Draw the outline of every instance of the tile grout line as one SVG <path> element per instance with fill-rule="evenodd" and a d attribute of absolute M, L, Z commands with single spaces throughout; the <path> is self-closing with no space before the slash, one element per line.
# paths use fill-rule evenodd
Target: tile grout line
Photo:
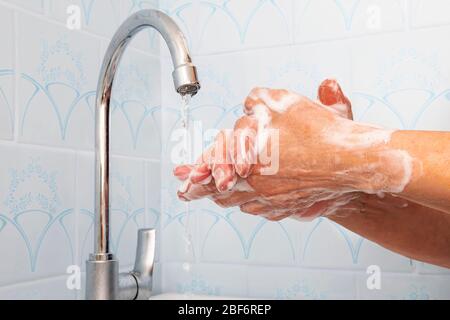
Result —
<path fill-rule="evenodd" d="M 405 20 L 405 32 L 410 32 L 412 28 L 412 8 L 411 4 L 409 0 L 404 0 L 404 4 Z"/>
<path fill-rule="evenodd" d="M 148 163 L 145 161 L 143 161 L 144 183 L 144 222 L 145 228 L 150 228 L 150 222 L 148 217 L 150 205 L 149 207 L 149 198 L 148 200 L 149 194 L 149 181 L 148 183 L 149 172 Z"/>
<path fill-rule="evenodd" d="M 231 263 L 223 263 L 203 262 L 198 265 L 210 266 L 215 267 L 235 267 L 253 269 L 287 269 L 310 272 L 313 273 L 319 273 L 325 271 L 333 273 L 342 275 L 367 276 L 366 270 L 337 269 L 323 268 L 311 268 L 293 266 L 285 267 L 281 266 L 253 265 L 248 265 L 244 263 L 239 264 L 237 263 L 229 264 Z M 405 277 L 416 277 L 419 275 L 406 272 L 384 271 L 383 274 L 388 276 Z M 450 278 L 450 274 L 446 273 L 427 273 L 425 274 L 419 274 L 429 277 L 441 277 Z M 180 261 L 176 262 L 166 261 L 165 264 L 182 266 L 184 262 Z"/>
<path fill-rule="evenodd" d="M 297 41 L 293 40 L 283 44 L 239 48 L 213 52 L 195 52 L 194 55 L 199 57 L 225 54 L 238 53 L 267 49 L 288 47 L 325 43 L 370 37 L 371 37 L 389 34 L 394 34 L 405 31 L 405 27 L 401 30 L 390 30 L 374 33 L 365 33 L 357 35 L 344 37 L 334 37 L 327 39 L 323 39 L 312 41 Z M 14 10 L 18 12 L 30 15 L 52 24 L 56 24 L 64 28 L 64 23 L 56 19 L 53 19 L 46 15 L 29 10 L 0 0 L 0 5 Z M 416 30 L 434 28 L 450 27 L 450 23 L 443 23 L 438 25 L 432 25 L 414 28 L 410 29 Z M 109 41 L 109 37 L 100 35 L 87 31 L 82 30 L 81 33 Z M 159 54 L 151 53 L 140 48 L 133 47 L 133 49 L 147 55 L 158 58 L 163 57 Z M 412 8 L 408 2 L 405 7 Z M 295 34 L 295 27 L 293 33 L 293 37 Z M 295 25 L 295 17 L 293 17 L 294 23 Z M 408 12 L 405 16 L 409 16 Z"/>
<path fill-rule="evenodd" d="M 0 285 L 0 290 L 5 289 L 23 286 L 36 284 L 48 281 L 61 279 L 66 279 L 68 275 L 64 274 L 55 274 L 57 275 L 49 276 L 45 276 L 39 277 L 32 279 L 28 279 L 21 281 L 13 283 L 6 284 L 4 285 Z"/>
<path fill-rule="evenodd" d="M 50 13 L 49 8 L 44 8 L 44 12 L 40 13 L 15 5 L 9 3 L 3 1 L 5 0 L 0 0 L 0 7 L 4 7 L 8 9 L 12 10 L 19 14 L 32 17 L 44 23 L 55 25 L 61 28 L 66 29 L 65 24 L 58 19 L 52 18 Z M 101 41 L 106 41 L 108 44 L 111 40 L 112 36 L 110 37 L 98 34 L 85 28 L 80 30 L 75 31 L 71 31 L 82 35 L 91 37 Z M 130 49 L 134 50 L 149 57 L 156 58 L 160 58 L 159 54 L 144 50 L 135 45 L 131 44 Z"/>
<path fill-rule="evenodd" d="M 94 156 L 95 152 L 94 150 L 90 150 L 71 148 L 46 145 L 35 144 L 29 143 L 17 142 L 5 140 L 0 140 L 0 146 L 11 147 L 15 147 L 19 148 L 22 147 L 30 149 L 38 149 L 43 151 L 59 153 L 77 153 Z M 111 157 L 120 159 L 140 161 L 146 161 L 152 163 L 160 163 L 160 159 L 154 158 L 148 158 L 137 156 L 129 156 L 121 154 L 111 153 Z"/>
<path fill-rule="evenodd" d="M 295 13 L 296 5 L 297 4 L 299 3 L 294 0 L 291 2 L 291 8 L 292 12 L 291 19 L 291 34 L 290 36 L 291 40 L 291 44 L 294 44 L 295 42 L 296 21 L 296 15 L 293 13 Z"/>
<path fill-rule="evenodd" d="M 79 161 L 80 161 L 78 152 L 76 152 L 75 157 L 75 171 L 74 169 L 75 175 L 74 184 L 75 204 L 74 209 L 75 207 L 75 224 L 74 228 L 75 234 L 75 259 L 74 264 L 82 263 L 80 240 L 79 234 L 80 230 L 79 226 L 80 218 L 79 191 L 80 190 L 79 185 L 79 175 L 78 171 L 79 167 Z M 80 299 L 80 294 L 79 289 L 76 294 L 77 299 Z M 82 266 L 79 264 L 80 271 L 82 270 Z"/>
<path fill-rule="evenodd" d="M 240 48 L 226 50 L 206 52 L 194 52 L 193 56 L 199 58 L 238 54 L 255 52 L 259 51 L 280 49 L 300 48 L 310 46 L 334 44 L 342 42 L 351 42 L 357 40 L 363 40 L 375 37 L 380 37 L 392 35 L 400 35 L 406 32 L 405 28 L 406 22 L 403 27 L 397 29 L 384 31 L 373 33 L 366 33 L 350 36 L 345 36 L 326 38 L 318 40 L 296 41 L 292 43 L 287 42 L 282 44 L 259 46 L 251 46 Z M 435 25 L 429 25 L 417 27 L 411 27 L 409 31 L 424 31 L 436 29 L 450 29 L 450 22 L 448 23 L 443 23 Z M 165 56 L 160 57 L 169 61 L 169 57 Z"/>
<path fill-rule="evenodd" d="M 18 14 L 14 9 L 13 12 L 13 33 L 14 37 L 13 41 L 14 53 L 14 99 L 13 103 L 14 107 L 14 113 L 15 119 L 14 117 L 13 132 L 13 139 L 14 143 L 17 143 L 19 139 L 20 122 L 19 93 L 20 74 L 19 55 L 19 43 Z"/>

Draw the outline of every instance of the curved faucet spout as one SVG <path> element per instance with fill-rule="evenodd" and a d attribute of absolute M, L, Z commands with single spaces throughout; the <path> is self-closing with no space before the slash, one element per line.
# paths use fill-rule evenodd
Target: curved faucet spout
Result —
<path fill-rule="evenodd" d="M 184 35 L 174 21 L 167 15 L 157 10 L 142 10 L 129 17 L 119 28 L 113 37 L 104 58 L 100 74 L 97 91 L 95 116 L 96 120 L 96 139 L 95 200 L 94 253 L 89 257 L 87 273 L 92 268 L 91 276 L 87 278 L 88 285 L 87 292 L 87 298 L 118 298 L 118 286 L 114 277 L 113 281 L 106 276 L 102 279 L 97 279 L 100 274 L 110 274 L 107 270 L 111 269 L 114 274 L 117 268 L 114 257 L 110 250 L 110 210 L 109 205 L 110 201 L 109 194 L 110 187 L 109 183 L 110 167 L 109 151 L 110 143 L 110 101 L 115 76 L 124 51 L 134 36 L 143 29 L 149 27 L 158 31 L 168 45 L 174 66 L 173 77 L 175 89 L 180 95 L 195 95 L 200 88 L 196 70 L 191 59 Z M 106 283 L 111 293 L 97 292 L 95 285 L 89 282 Z M 105 261 L 105 265 L 100 264 Z"/>

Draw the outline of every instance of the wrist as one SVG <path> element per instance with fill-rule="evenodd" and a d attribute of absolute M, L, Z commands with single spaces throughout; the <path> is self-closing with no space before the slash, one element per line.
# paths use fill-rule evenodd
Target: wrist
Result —
<path fill-rule="evenodd" d="M 401 193 L 410 180 L 412 172 L 412 159 L 407 151 L 398 148 L 391 143 L 395 131 L 387 130 L 372 126 L 352 122 L 351 125 L 345 123 L 345 130 L 339 131 L 333 137 L 333 141 L 337 148 L 336 159 L 337 157 L 336 176 L 340 179 L 343 186 L 353 191 L 357 191 L 370 194 L 387 193 Z M 344 163 L 340 164 L 341 159 L 345 159 Z"/>

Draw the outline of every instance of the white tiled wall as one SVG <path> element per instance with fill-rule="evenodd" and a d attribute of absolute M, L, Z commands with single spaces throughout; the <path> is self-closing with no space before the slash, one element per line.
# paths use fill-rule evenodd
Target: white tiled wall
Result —
<path fill-rule="evenodd" d="M 0 56 L 0 254 L 0 298 L 39 299 L 70 299 L 83 297 L 82 291 L 67 289 L 67 266 L 78 265 L 84 272 L 84 262 L 93 248 L 94 151 L 94 99 L 101 60 L 113 33 L 123 19 L 144 2 L 149 6 L 149 1 L 121 0 L 72 1 L 52 0 L 0 1 L 0 22 L 2 45 Z M 118 74 L 113 96 L 112 111 L 112 142 L 113 160 L 111 177 L 112 189 L 112 236 L 113 248 L 120 258 L 122 268 L 133 264 L 138 228 L 157 226 L 160 209 L 160 142 L 161 112 L 160 65 L 158 39 L 140 36 L 126 53 Z M 66 28 L 67 9 L 68 4 L 80 5 L 82 16 L 82 29 L 75 31 Z M 145 51 L 139 48 L 154 48 Z"/>
<path fill-rule="evenodd" d="M 0 12 L 0 26 L 1 30 L 8 30 L 11 32 L 6 32 L 2 40 L 4 41 L 4 49 L 0 51 L 0 82 L 1 86 L 0 95 L 0 139 L 10 140 L 13 139 L 14 133 L 15 112 L 14 95 L 14 65 L 15 67 L 14 50 L 15 43 L 14 36 L 14 22 L 13 11 L 5 9 Z"/>
<path fill-rule="evenodd" d="M 156 0 L 0 0 L 0 24 L 3 47 L 0 53 L 0 225 L 0 298 L 46 298 L 61 299 L 82 297 L 82 292 L 67 290 L 66 267 L 73 264 L 82 266 L 92 247 L 93 197 L 93 141 L 95 88 L 102 56 L 115 29 L 129 14 L 143 8 L 158 7 L 175 19 L 186 34 L 202 80 L 202 91 L 192 100 L 190 119 L 202 121 L 204 129 L 230 127 L 241 114 L 241 103 L 253 86 L 285 87 L 315 98 L 317 85 L 326 77 L 336 77 L 353 101 L 357 119 L 396 128 L 450 130 L 450 48 L 446 41 L 450 34 L 449 3 L 445 0 Z M 119 70 L 112 103 L 112 141 L 113 159 L 112 176 L 113 246 L 125 268 L 132 263 L 137 229 L 143 226 L 160 226 L 157 274 L 158 291 L 277 299 L 384 298 L 409 299 L 450 298 L 450 270 L 416 262 L 387 251 L 325 219 L 303 224 L 288 220 L 276 223 L 245 215 L 234 209 L 221 209 L 206 200 L 187 205 L 175 199 L 178 183 L 172 176 L 170 132 L 180 126 L 180 99 L 173 89 L 170 61 L 166 47 L 153 30 L 139 35 L 127 52 Z M 65 27 L 68 4 L 79 5 L 82 15 L 82 30 L 73 32 Z M 368 291 L 366 268 L 375 264 L 383 269 L 382 291 Z"/>
<path fill-rule="evenodd" d="M 353 102 L 356 119 L 395 128 L 450 130 L 450 77 L 450 48 L 445 40 L 450 36 L 450 17 L 448 13 L 448 1 L 382 0 L 245 0 L 186 0 L 182 1 L 168 1 L 165 8 L 186 30 L 202 82 L 202 91 L 192 100 L 191 119 L 202 121 L 204 129 L 230 127 L 241 114 L 241 104 L 252 87 L 261 86 L 288 88 L 315 98 L 318 84 L 327 77 L 337 78 Z M 167 155 L 163 162 L 163 229 L 162 255 L 163 273 L 163 290 L 215 295 L 284 299 L 371 298 L 420 299 L 450 298 L 449 270 L 420 263 L 390 252 L 325 219 L 304 223 L 286 220 L 278 223 L 270 223 L 260 218 L 244 215 L 235 209 L 221 209 L 206 200 L 187 206 L 176 201 L 175 192 L 178 184 L 171 176 L 172 165 Z M 162 63 L 163 147 L 170 151 L 169 134 L 180 119 L 174 111 L 180 103 L 170 84 L 170 60 L 162 50 Z M 366 268 L 377 264 L 382 270 L 382 291 L 368 291 Z M 187 219 L 192 241 L 192 251 L 186 244 L 185 232 Z"/>

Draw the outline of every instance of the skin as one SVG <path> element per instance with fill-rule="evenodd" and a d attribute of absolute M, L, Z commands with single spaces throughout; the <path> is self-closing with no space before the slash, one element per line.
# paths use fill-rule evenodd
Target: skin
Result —
<path fill-rule="evenodd" d="M 256 162 L 255 138 L 250 137 L 241 144 L 237 143 L 235 150 L 224 150 L 222 142 L 231 138 L 226 133 L 219 134 L 216 144 L 201 157 L 196 165 L 176 167 L 174 174 L 186 183 L 179 196 L 182 200 L 189 201 L 206 197 L 210 198 L 222 207 L 240 206 L 241 211 L 276 221 L 289 217 L 301 220 L 311 220 L 320 216 L 325 216 L 353 231 L 389 249 L 415 259 L 449 267 L 450 263 L 449 245 L 450 211 L 450 178 L 448 169 L 450 153 L 443 143 L 450 141 L 449 133 L 406 131 L 398 131 L 389 135 L 389 139 L 366 144 L 366 137 L 384 137 L 386 132 L 381 129 L 353 122 L 350 102 L 334 80 L 326 80 L 319 88 L 319 103 L 314 102 L 299 96 L 288 99 L 293 94 L 283 90 L 255 89 L 246 100 L 244 111 L 246 115 L 236 123 L 235 132 L 249 128 L 258 132 L 258 118 L 254 115 L 262 110 L 271 116 L 270 127 L 280 129 L 280 161 L 278 173 L 266 176 L 261 173 L 265 166 Z M 343 145 L 323 135 L 324 129 L 353 143 Z M 279 112 L 280 103 L 272 107 L 273 101 L 285 103 L 283 112 Z M 404 170 L 406 160 L 411 170 Z M 381 200 L 376 194 L 385 195 Z M 269 150 L 271 141 L 266 141 Z M 432 150 L 440 150 L 439 155 Z"/>
<path fill-rule="evenodd" d="M 342 208 L 335 215 L 331 215 L 327 218 L 352 231 L 390 250 L 410 258 L 440 266 L 450 268 L 450 215 L 406 200 L 388 195 L 383 199 L 369 195 L 361 195 L 358 199 L 349 204 L 347 208 Z"/>
<path fill-rule="evenodd" d="M 450 136 L 450 132 L 434 132 L 412 131 L 399 131 L 394 134 L 389 147 L 394 148 L 400 148 L 408 151 L 414 159 L 418 159 L 414 165 L 413 178 L 404 191 L 398 194 L 402 197 L 421 204 L 430 207 L 450 213 L 450 147 L 449 149 Z"/>

